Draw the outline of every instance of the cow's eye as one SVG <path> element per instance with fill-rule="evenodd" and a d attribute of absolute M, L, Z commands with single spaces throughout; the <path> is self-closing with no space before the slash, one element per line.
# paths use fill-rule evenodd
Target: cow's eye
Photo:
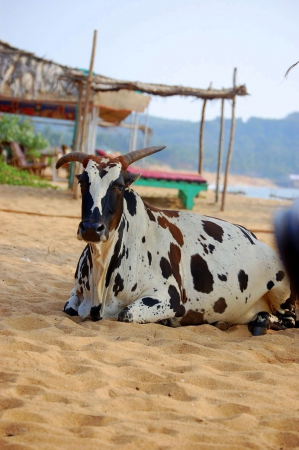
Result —
<path fill-rule="evenodd" d="M 122 191 L 124 186 L 120 184 L 114 184 L 112 187 L 113 190 L 118 191 Z"/>

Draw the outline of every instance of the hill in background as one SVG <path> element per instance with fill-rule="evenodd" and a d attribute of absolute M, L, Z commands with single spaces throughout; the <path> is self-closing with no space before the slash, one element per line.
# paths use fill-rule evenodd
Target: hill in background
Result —
<path fill-rule="evenodd" d="M 235 138 L 231 168 L 231 173 L 256 177 L 270 178 L 280 184 L 287 184 L 289 173 L 299 173 L 299 113 L 292 113 L 285 118 L 277 120 L 269 119 L 252 118 L 244 123 L 241 118 L 236 120 L 236 127 Z M 150 145 L 166 145 L 167 149 L 149 158 L 147 162 L 167 165 L 178 170 L 197 170 L 198 162 L 199 122 L 164 119 L 150 116 L 149 125 L 154 134 L 150 137 Z M 204 171 L 216 171 L 220 122 L 219 118 L 205 122 L 204 148 Z M 129 145 L 129 130 L 120 128 L 112 128 L 106 129 L 99 127 L 97 139 L 97 147 L 106 150 L 117 150 L 127 153 Z M 65 143 L 71 146 L 73 130 L 65 125 L 44 125 L 35 121 L 36 126 L 50 141 L 52 145 L 59 145 Z M 230 120 L 225 120 L 224 143 L 224 162 L 227 154 L 230 127 Z M 143 136 L 140 132 L 138 143 L 138 148 L 143 147 Z M 144 123 L 144 119 L 141 115 L 139 123 Z"/>

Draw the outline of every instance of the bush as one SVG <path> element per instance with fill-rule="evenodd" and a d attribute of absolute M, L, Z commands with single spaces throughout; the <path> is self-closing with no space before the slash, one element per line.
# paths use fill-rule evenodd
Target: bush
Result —
<path fill-rule="evenodd" d="M 15 141 L 24 146 L 31 152 L 35 152 L 43 149 L 49 145 L 49 142 L 40 134 L 36 134 L 33 126 L 28 119 L 22 119 L 18 116 L 5 114 L 0 119 L 0 142 L 10 142 Z"/>
<path fill-rule="evenodd" d="M 0 184 L 16 185 L 20 185 L 36 187 L 43 188 L 55 188 L 48 181 L 44 180 L 37 176 L 33 175 L 26 171 L 23 171 L 14 167 L 8 165 L 3 162 L 0 157 Z"/>

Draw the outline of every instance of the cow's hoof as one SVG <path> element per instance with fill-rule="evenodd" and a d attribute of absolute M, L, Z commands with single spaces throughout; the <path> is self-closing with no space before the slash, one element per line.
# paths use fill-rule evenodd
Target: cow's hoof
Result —
<path fill-rule="evenodd" d="M 64 307 L 63 311 L 70 316 L 78 316 L 78 312 L 74 309 L 71 307 L 67 307 L 67 303 Z"/>
<path fill-rule="evenodd" d="M 124 322 L 130 323 L 133 322 L 133 317 L 132 313 L 129 312 L 128 308 L 125 308 L 119 313 L 117 321 Z"/>
<path fill-rule="evenodd" d="M 92 307 L 90 310 L 90 315 L 93 321 L 98 321 L 102 319 L 100 315 L 101 303 L 100 305 Z"/>
<path fill-rule="evenodd" d="M 252 335 L 254 336 L 258 336 L 265 335 L 267 333 L 267 329 L 266 327 L 258 326 L 254 326 L 250 328 L 249 331 L 251 331 Z"/>

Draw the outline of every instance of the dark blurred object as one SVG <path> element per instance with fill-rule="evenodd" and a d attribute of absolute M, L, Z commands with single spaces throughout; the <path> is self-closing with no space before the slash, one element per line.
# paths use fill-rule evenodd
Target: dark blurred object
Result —
<path fill-rule="evenodd" d="M 288 274 L 292 285 L 295 287 L 297 296 L 299 296 L 299 199 L 293 203 L 291 208 L 281 211 L 276 215 L 274 223 L 276 240 L 279 251 Z"/>

